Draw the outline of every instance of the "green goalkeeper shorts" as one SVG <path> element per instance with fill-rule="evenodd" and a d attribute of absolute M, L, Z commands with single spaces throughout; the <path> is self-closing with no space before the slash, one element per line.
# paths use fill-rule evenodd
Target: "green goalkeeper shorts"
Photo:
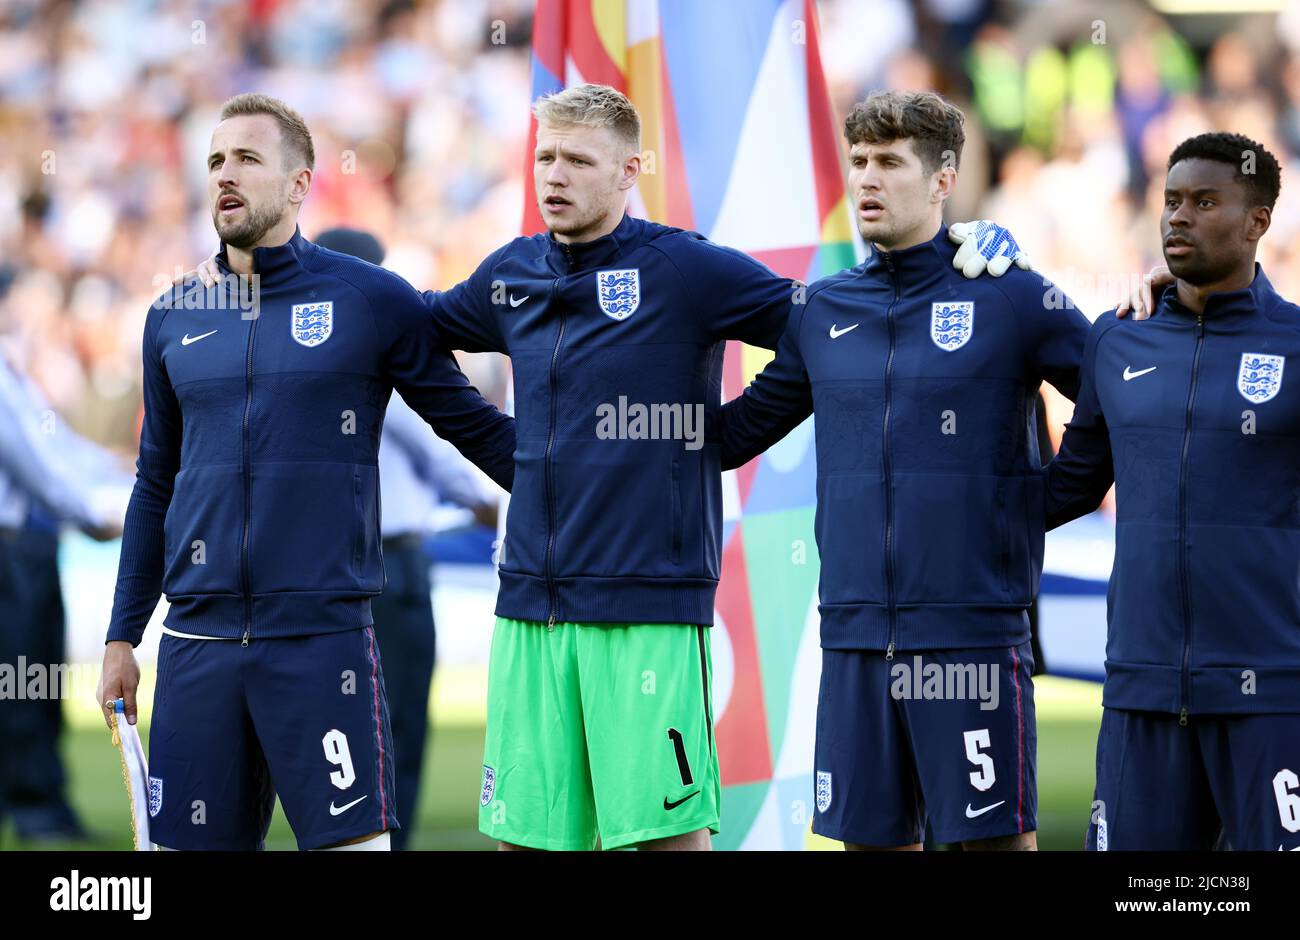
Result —
<path fill-rule="evenodd" d="M 705 829 L 718 833 L 720 797 L 718 762 L 712 727 L 710 638 L 708 627 L 678 624 L 547 624 L 498 618 L 491 646 L 485 751 L 480 807 L 480 830 L 494 839 L 540 850 L 581 850 L 612 849 Z"/>

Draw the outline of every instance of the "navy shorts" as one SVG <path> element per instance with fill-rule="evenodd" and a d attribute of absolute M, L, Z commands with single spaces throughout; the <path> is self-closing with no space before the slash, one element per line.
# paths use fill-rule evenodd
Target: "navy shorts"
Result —
<path fill-rule="evenodd" d="M 1030 643 L 1013 647 L 896 653 L 891 661 L 881 651 L 824 649 L 818 709 L 814 776 L 816 807 L 812 831 L 832 839 L 881 848 L 921 843 L 928 817 L 935 840 L 944 843 L 980 840 L 1036 830 L 1035 726 Z"/>
<path fill-rule="evenodd" d="M 372 627 L 312 636 L 254 639 L 245 647 L 237 640 L 189 639 L 166 634 L 161 639 L 149 747 L 149 804 L 151 841 L 177 850 L 255 850 L 263 847 L 277 794 L 301 849 L 315 849 L 396 827 L 391 733 L 379 653 Z"/>
<path fill-rule="evenodd" d="M 1098 740 L 1096 790 L 1085 844 L 1088 850 L 1145 850 L 1190 851 L 1229 848 L 1239 850 L 1300 850 L 1300 714 L 1191 716 L 1184 727 L 1173 714 L 1105 708 Z"/>

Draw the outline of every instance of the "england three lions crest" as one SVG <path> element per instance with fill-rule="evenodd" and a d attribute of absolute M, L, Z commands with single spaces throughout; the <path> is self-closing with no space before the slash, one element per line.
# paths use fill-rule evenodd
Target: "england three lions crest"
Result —
<path fill-rule="evenodd" d="M 825 813 L 830 807 L 832 800 L 832 773 L 817 771 L 816 776 L 816 785 L 815 790 L 817 812 Z"/>
<path fill-rule="evenodd" d="M 148 778 L 148 810 L 150 817 L 156 817 L 161 810 L 163 797 L 163 779 L 150 776 Z"/>
<path fill-rule="evenodd" d="M 315 347 L 325 342 L 332 335 L 333 305 L 331 301 L 314 303 L 298 304 L 292 305 L 291 333 L 294 340 L 301 345 L 308 347 Z"/>
<path fill-rule="evenodd" d="M 1285 356 L 1268 355 L 1248 352 L 1242 354 L 1238 377 L 1238 390 L 1249 401 L 1256 404 L 1267 401 L 1276 396 L 1281 386 L 1285 361 Z"/>
<path fill-rule="evenodd" d="M 960 301 L 956 302 L 932 302 L 931 336 L 934 343 L 942 350 L 953 351 L 965 345 L 973 335 L 974 301 Z"/>
<path fill-rule="evenodd" d="M 639 277 L 639 268 L 598 272 L 597 277 L 598 302 L 603 313 L 616 321 L 622 321 L 630 316 L 638 309 L 641 297 Z"/>

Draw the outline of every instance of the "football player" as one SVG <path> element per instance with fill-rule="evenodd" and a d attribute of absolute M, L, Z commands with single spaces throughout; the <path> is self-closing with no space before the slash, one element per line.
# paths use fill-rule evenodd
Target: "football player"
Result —
<path fill-rule="evenodd" d="M 815 411 L 822 668 L 815 752 L 816 811 L 812 830 L 856 849 L 921 849 L 927 818 L 936 840 L 978 850 L 1036 848 L 1035 723 L 1028 610 L 1036 594 L 1043 560 L 1043 480 L 1033 415 L 1043 380 L 1073 399 L 1089 322 L 1052 283 L 1016 266 L 999 279 L 964 280 L 954 269 L 955 249 L 941 215 L 956 186 L 965 133 L 962 112 L 932 92 L 875 94 L 854 108 L 844 124 L 850 151 L 849 188 L 860 232 L 875 250 L 864 264 L 810 286 L 806 303 L 792 315 L 774 359 L 742 395 L 723 409 L 723 465 L 735 467 L 776 442 Z"/>
<path fill-rule="evenodd" d="M 1247 851 L 1300 848 L 1300 462 L 1300 386 L 1285 370 L 1300 354 L 1300 308 L 1278 295 L 1254 258 L 1280 191 L 1279 163 L 1262 145 L 1237 134 L 1213 133 L 1186 139 L 1169 157 L 1161 222 L 1164 252 L 1172 285 L 1156 272 L 1152 316 L 1141 328 L 1104 314 L 1089 333 L 1076 411 L 1048 473 L 1049 522 L 1054 526 L 1095 508 L 1114 479 L 1117 488 L 1116 551 L 1109 592 L 1104 713 L 1098 741 L 1096 791 L 1087 838 L 1088 849 L 1206 850 L 1224 844 Z"/>
<path fill-rule="evenodd" d="M 515 424 L 478 395 L 440 342 L 420 295 L 399 277 L 363 261 L 316 246 L 302 237 L 296 219 L 313 182 L 314 154 L 310 133 L 297 112 L 269 96 L 248 93 L 225 102 L 207 157 L 209 204 L 223 248 L 216 261 L 220 278 L 210 290 L 191 280 L 152 304 L 143 338 L 144 412 L 136 483 L 127 513 L 99 699 L 108 710 L 122 696 L 128 721 L 135 722 L 139 670 L 133 653 L 163 592 L 171 603 L 163 628 L 149 748 L 151 837 L 166 848 L 248 850 L 262 847 L 277 794 L 302 849 L 354 846 L 384 850 L 395 827 L 392 734 L 369 601 L 383 589 L 377 456 L 385 409 L 393 388 L 435 429 L 508 489 L 514 476 Z"/>

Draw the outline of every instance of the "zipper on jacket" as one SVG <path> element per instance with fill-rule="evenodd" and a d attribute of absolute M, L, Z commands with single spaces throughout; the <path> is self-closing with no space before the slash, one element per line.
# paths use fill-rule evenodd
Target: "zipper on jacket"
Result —
<path fill-rule="evenodd" d="M 249 547 L 251 523 L 251 465 L 250 442 L 250 419 L 252 399 L 253 349 L 256 330 L 260 317 L 260 297 L 254 296 L 254 316 L 251 323 L 246 348 L 246 393 L 242 424 L 244 516 L 241 544 L 241 577 L 244 599 L 244 629 L 240 646 L 247 647 L 251 638 L 251 579 L 249 571 Z M 256 275 L 257 267 L 256 256 L 254 251 L 253 268 L 255 290 L 257 284 Z"/>
<path fill-rule="evenodd" d="M 558 358 L 565 331 L 566 321 L 563 305 L 560 305 L 560 324 L 551 360 L 549 377 L 550 391 L 548 434 L 544 463 L 548 520 L 548 532 L 545 562 L 545 572 L 550 604 L 547 624 L 548 630 L 553 630 L 558 614 L 558 591 L 554 580 L 553 561 L 557 525 L 552 465 L 552 455 L 556 430 L 558 387 L 557 370 Z M 550 298 L 553 303 L 561 279 L 555 279 L 551 285 Z M 573 258 L 566 244 L 563 248 L 567 263 L 571 266 Z"/>
<path fill-rule="evenodd" d="M 892 407 L 892 371 L 896 348 L 895 310 L 900 296 L 900 289 L 896 269 L 889 252 L 882 252 L 882 256 L 889 271 L 894 290 L 893 297 L 887 311 L 887 319 L 889 331 L 889 348 L 884 379 L 884 407 L 882 451 L 885 503 L 884 551 L 889 625 L 889 637 L 885 660 L 892 660 L 896 646 L 897 618 L 895 604 L 893 552 L 893 517 L 892 472 L 890 458 L 890 427 Z"/>
<path fill-rule="evenodd" d="M 1187 402 L 1179 474 L 1179 509 L 1178 558 L 1184 629 L 1184 639 L 1180 677 L 1180 703 L 1179 726 L 1186 726 L 1188 721 L 1190 690 L 1191 601 L 1187 560 L 1187 471 L 1193 411 L 1204 335 L 1204 313 L 1197 315 L 1196 342 Z"/>

